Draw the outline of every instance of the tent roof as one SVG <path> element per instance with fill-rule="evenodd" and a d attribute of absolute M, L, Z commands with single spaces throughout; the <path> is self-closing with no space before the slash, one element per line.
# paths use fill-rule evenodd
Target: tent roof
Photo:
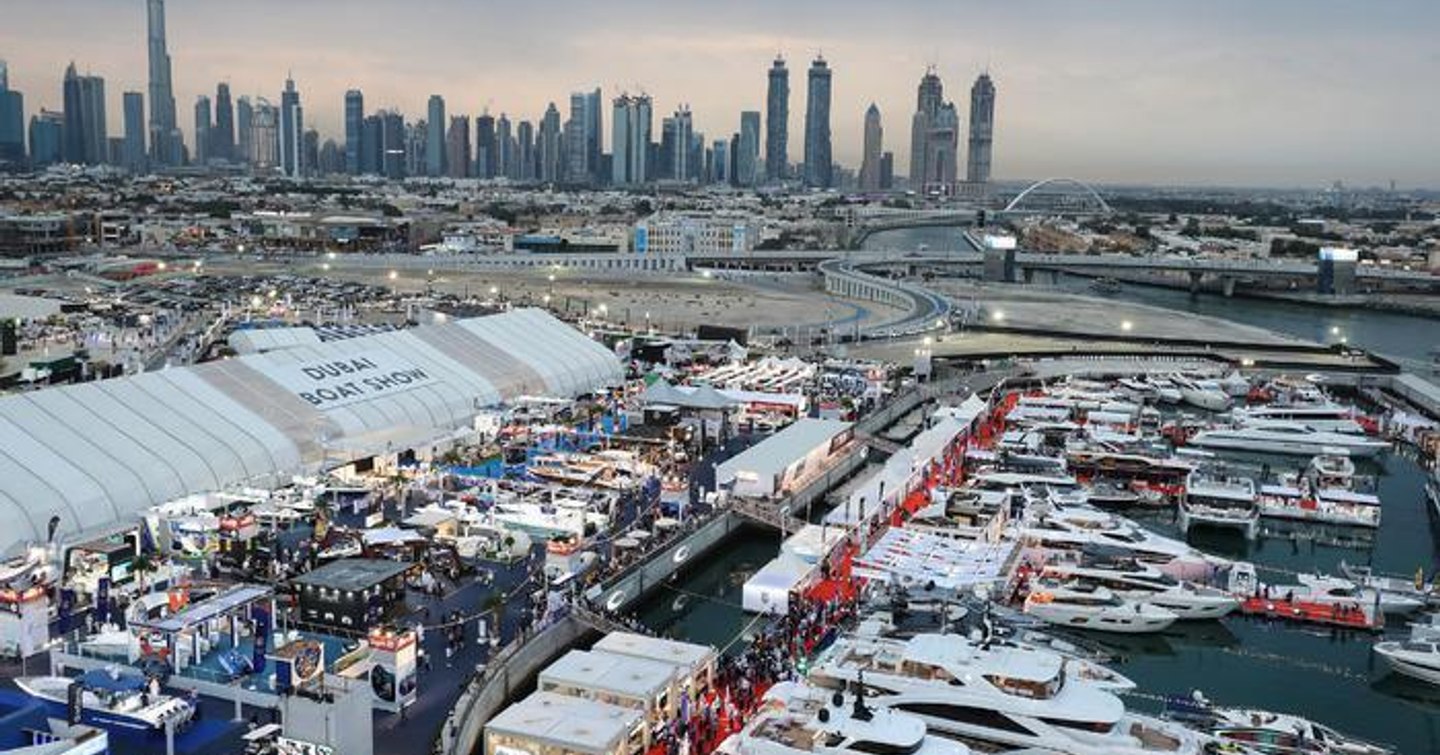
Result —
<path fill-rule="evenodd" d="M 60 537 L 71 539 L 131 522 L 144 509 L 184 496 L 236 487 L 272 487 L 288 484 L 295 474 L 313 474 L 320 466 L 431 445 L 470 425 L 477 410 L 531 393 L 569 398 L 617 383 L 624 377 L 619 361 L 608 349 L 539 309 L 519 309 L 501 314 L 282 350 L 120 378 L 0 397 L 0 554 L 17 548 L 26 541 L 44 541 L 49 518 L 60 517 Z"/>

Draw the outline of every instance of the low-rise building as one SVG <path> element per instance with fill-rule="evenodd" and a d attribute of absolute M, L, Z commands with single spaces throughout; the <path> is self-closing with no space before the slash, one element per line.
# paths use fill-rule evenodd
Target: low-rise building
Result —
<path fill-rule="evenodd" d="M 633 250 L 639 254 L 742 254 L 754 250 L 762 235 L 763 227 L 753 216 L 738 214 L 691 213 L 666 212 L 653 215 L 637 223 L 634 232 Z"/>

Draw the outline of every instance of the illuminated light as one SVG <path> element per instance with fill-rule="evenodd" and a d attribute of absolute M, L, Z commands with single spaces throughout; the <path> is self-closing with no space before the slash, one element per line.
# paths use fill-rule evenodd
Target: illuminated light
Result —
<path fill-rule="evenodd" d="M 1128 332 L 1133 329 L 1133 323 L 1129 320 L 1122 321 L 1120 326 L 1122 331 Z"/>
<path fill-rule="evenodd" d="M 394 280 L 398 279 L 398 271 L 394 270 L 391 270 L 388 275 L 390 280 Z"/>

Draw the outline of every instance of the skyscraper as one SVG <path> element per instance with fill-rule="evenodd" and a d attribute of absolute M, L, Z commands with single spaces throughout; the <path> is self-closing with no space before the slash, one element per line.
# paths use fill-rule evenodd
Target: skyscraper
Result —
<path fill-rule="evenodd" d="M 917 90 L 917 107 L 912 122 L 910 176 L 911 187 L 918 192 L 946 196 L 953 194 L 957 177 L 957 161 L 959 124 L 958 113 L 953 104 L 944 100 L 943 85 L 934 68 L 929 68 L 923 76 Z"/>
<path fill-rule="evenodd" d="M 590 143 L 590 132 L 595 122 L 589 112 L 591 93 L 585 92 L 574 92 L 570 99 L 570 116 L 564 125 L 565 181 L 575 184 L 589 184 L 592 179 L 592 171 Z"/>
<path fill-rule="evenodd" d="M 23 96 L 21 92 L 10 90 L 8 84 L 8 71 L 5 61 L 0 60 L 0 167 L 9 166 L 20 166 L 25 162 L 26 145 Z"/>
<path fill-rule="evenodd" d="M 496 121 L 495 141 L 497 158 L 496 167 L 496 173 L 497 177 L 513 178 L 514 166 L 514 147 L 511 123 L 506 114 L 502 113 Z"/>
<path fill-rule="evenodd" d="M 483 179 L 495 178 L 497 170 L 498 153 L 495 135 L 495 119 L 486 112 L 476 119 L 476 177 Z"/>
<path fill-rule="evenodd" d="M 426 175 L 434 177 L 446 175 L 445 129 L 447 124 L 445 114 L 445 103 L 443 97 L 433 93 L 428 100 L 425 160 Z"/>
<path fill-rule="evenodd" d="M 990 180 L 994 117 L 994 107 L 996 91 L 988 72 L 983 72 L 976 80 L 971 91 L 970 121 L 967 168 L 967 181 L 974 184 L 984 184 Z"/>
<path fill-rule="evenodd" d="M 215 158 L 226 161 L 233 161 L 235 157 L 235 133 L 234 114 L 229 85 L 221 82 L 217 87 L 216 97 L 214 105 L 214 122 L 211 134 L 210 150 Z"/>
<path fill-rule="evenodd" d="M 881 187 L 881 162 L 883 147 L 883 134 L 880 111 L 873 102 L 866 111 L 864 122 L 863 155 L 859 179 L 860 189 L 864 191 L 878 191 Z"/>
<path fill-rule="evenodd" d="M 152 162 L 157 165 L 176 165 L 180 164 L 183 144 L 177 126 L 171 75 L 171 60 L 167 50 L 165 16 L 165 0 L 147 0 L 147 27 L 150 113 L 150 144 Z"/>
<path fill-rule="evenodd" d="M 254 103 L 250 141 L 250 160 L 254 168 L 260 172 L 269 172 L 280 166 L 280 115 L 276 108 L 265 97 L 258 97 Z"/>
<path fill-rule="evenodd" d="M 293 78 L 287 77 L 285 89 L 282 93 L 279 117 L 280 166 L 285 175 L 292 178 L 304 176 L 305 168 L 301 152 L 304 129 L 303 120 L 303 112 L 300 102 L 300 93 L 296 90 Z"/>
<path fill-rule="evenodd" d="M 240 96 L 236 103 L 236 127 L 237 131 L 235 160 L 243 164 L 250 164 L 253 160 L 253 110 L 249 96 Z"/>
<path fill-rule="evenodd" d="M 805 126 L 804 165 L 804 181 L 808 187 L 827 188 L 832 187 L 832 154 L 830 120 L 831 94 L 831 71 L 823 57 L 817 56 L 809 69 Z"/>
<path fill-rule="evenodd" d="M 314 129 L 308 129 L 303 133 L 301 154 L 305 176 L 320 175 L 319 157 L 320 147 L 319 133 Z"/>
<path fill-rule="evenodd" d="M 766 107 L 766 178 L 773 182 L 785 179 L 788 172 L 788 112 L 789 92 L 788 69 L 783 58 L 777 55 L 768 74 L 768 83 Z"/>
<path fill-rule="evenodd" d="M 612 183 L 617 186 L 631 186 L 645 183 L 648 175 L 648 156 L 652 125 L 652 102 L 649 96 L 643 94 L 632 97 L 627 94 L 622 94 L 613 101 L 612 136 Z"/>
<path fill-rule="evenodd" d="M 527 120 L 519 121 L 516 130 L 518 146 L 517 155 L 517 161 L 519 165 L 519 179 L 526 182 L 535 180 L 536 174 L 535 131 L 533 123 Z"/>
<path fill-rule="evenodd" d="M 363 135 L 364 113 L 364 104 L 363 93 L 358 89 L 351 89 L 346 92 L 344 103 L 345 131 L 344 162 L 345 172 L 351 175 L 361 174 L 361 162 L 360 158 Z"/>
<path fill-rule="evenodd" d="M 65 125 L 63 157 L 68 162 L 93 165 L 105 163 L 108 158 L 108 133 L 106 123 L 104 81 L 101 77 L 77 74 L 73 61 L 66 69 L 63 84 L 63 96 Z"/>
<path fill-rule="evenodd" d="M 710 183 L 729 183 L 731 179 L 730 172 L 729 139 L 718 139 L 713 142 L 710 152 L 708 179 Z"/>
<path fill-rule="evenodd" d="M 465 178 L 469 176 L 472 163 L 470 136 L 470 120 L 468 116 L 451 116 L 446 138 L 447 164 L 447 175 L 453 178 Z"/>
<path fill-rule="evenodd" d="M 201 95 L 197 97 L 194 112 L 194 147 L 193 162 L 198 165 L 203 165 L 213 158 L 211 136 L 211 101 L 207 96 Z"/>
<path fill-rule="evenodd" d="M 537 160 L 540 181 L 548 183 L 559 182 L 561 175 L 562 130 L 560 115 L 555 103 L 550 102 L 540 124 L 537 146 Z"/>
<path fill-rule="evenodd" d="M 38 167 L 54 164 L 63 161 L 65 119 L 63 114 L 42 109 L 38 114 L 32 117 L 29 126 L 30 152 L 32 164 Z"/>
<path fill-rule="evenodd" d="M 407 146 L 412 158 L 409 162 L 415 162 L 411 145 L 414 140 L 407 140 L 407 131 L 403 116 L 397 111 L 391 110 L 380 112 L 380 151 L 381 157 L 380 174 L 387 178 L 396 179 L 404 178 L 407 166 Z"/>
<path fill-rule="evenodd" d="M 405 124 L 404 131 L 403 165 L 401 171 L 398 175 L 386 175 L 390 178 L 400 178 L 424 175 L 427 168 L 426 161 L 428 134 L 427 121 L 421 120 L 413 123 Z"/>
<path fill-rule="evenodd" d="M 601 90 L 598 87 L 586 95 L 585 113 L 586 117 L 585 137 L 586 141 L 589 182 L 597 184 L 609 178 L 600 174 L 602 166 L 603 125 L 602 110 L 603 106 Z"/>
<path fill-rule="evenodd" d="M 146 126 L 144 118 L 143 94 L 139 92 L 125 92 L 122 97 L 124 126 L 124 144 L 121 163 L 126 170 L 136 174 L 146 172 Z"/>
<path fill-rule="evenodd" d="M 741 115 L 738 148 L 733 158 L 735 163 L 735 183 L 741 186 L 754 186 L 757 182 L 757 167 L 759 156 L 760 130 L 761 116 L 760 111 L 743 111 Z"/>
<path fill-rule="evenodd" d="M 363 119 L 361 135 L 361 145 L 359 159 L 359 172 L 364 175 L 376 175 L 380 173 L 383 160 L 383 127 L 379 114 L 373 114 Z"/>
<path fill-rule="evenodd" d="M 700 166 L 694 165 L 694 138 L 692 113 L 687 105 L 682 105 L 674 114 L 671 119 L 672 128 L 670 148 L 671 152 L 667 160 L 671 171 L 668 177 L 677 181 L 689 181 Z"/>

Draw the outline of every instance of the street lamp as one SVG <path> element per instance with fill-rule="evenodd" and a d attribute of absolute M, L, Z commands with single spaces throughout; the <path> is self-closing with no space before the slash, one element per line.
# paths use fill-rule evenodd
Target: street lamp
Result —
<path fill-rule="evenodd" d="M 1006 314 L 1002 311 L 998 310 L 993 312 L 991 316 L 991 320 L 996 323 L 1003 322 Z"/>
<path fill-rule="evenodd" d="M 388 274 L 389 280 L 393 281 L 398 279 L 398 271 L 394 270 L 390 270 Z"/>
<path fill-rule="evenodd" d="M 1129 332 L 1133 329 L 1133 325 L 1132 321 L 1128 320 L 1123 320 L 1120 325 L 1122 331 Z"/>

